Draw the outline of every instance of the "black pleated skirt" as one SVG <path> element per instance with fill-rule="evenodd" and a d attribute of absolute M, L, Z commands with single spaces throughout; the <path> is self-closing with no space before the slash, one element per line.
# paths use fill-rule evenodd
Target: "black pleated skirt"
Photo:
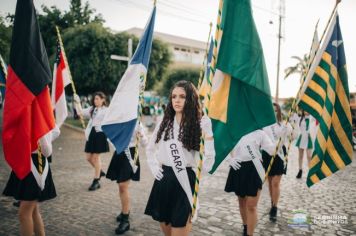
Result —
<path fill-rule="evenodd" d="M 85 152 L 88 153 L 102 153 L 109 152 L 109 146 L 106 135 L 105 136 L 104 132 L 96 132 L 95 128 L 93 127 L 89 135 L 89 137 L 85 145 Z"/>
<path fill-rule="evenodd" d="M 13 197 L 17 200 L 24 201 L 34 201 L 36 200 L 40 202 L 52 199 L 57 196 L 56 191 L 52 177 L 50 165 L 45 183 L 45 186 L 43 190 L 39 187 L 34 176 L 31 171 L 23 180 L 19 179 L 14 172 L 11 172 L 10 177 L 3 192 L 3 195 Z M 38 167 L 38 154 L 32 154 L 32 159 L 36 167 Z M 45 163 L 45 157 L 42 156 L 42 163 Z"/>
<path fill-rule="evenodd" d="M 136 172 L 137 173 L 134 173 L 132 168 L 126 155 L 125 152 L 120 152 L 122 153 L 118 154 L 114 152 L 109 166 L 106 174 L 106 178 L 107 178 L 118 183 L 124 182 L 128 180 L 139 181 L 140 179 L 140 163 L 138 158 L 137 162 L 138 168 Z M 134 160 L 135 151 L 136 147 L 131 147 L 130 150 L 131 155 Z"/>
<path fill-rule="evenodd" d="M 174 171 L 171 167 L 163 166 L 163 177 L 160 181 L 156 180 L 155 181 L 152 188 L 147 205 L 145 210 L 145 214 L 152 216 L 153 219 L 161 223 L 169 224 L 173 227 L 179 228 L 181 227 L 185 227 L 189 217 L 192 211 L 189 201 L 184 191 L 175 175 Z M 195 180 L 196 175 L 192 168 L 187 168 L 188 177 L 189 179 L 192 192 L 193 193 L 194 186 Z"/>
<path fill-rule="evenodd" d="M 250 196 L 253 197 L 257 196 L 257 192 L 262 189 L 262 182 L 260 177 L 252 161 L 245 162 L 241 162 L 241 167 L 237 170 L 230 168 L 225 188 L 225 192 L 234 192 L 237 196 L 242 197 Z"/>
<path fill-rule="evenodd" d="M 286 174 L 287 170 L 287 167 L 284 167 L 284 163 L 282 159 L 277 155 L 274 159 L 271 169 L 268 175 L 269 176 L 277 176 L 281 175 Z M 263 151 L 262 153 L 263 161 L 263 165 L 266 172 L 267 170 L 272 158 L 267 152 Z"/>

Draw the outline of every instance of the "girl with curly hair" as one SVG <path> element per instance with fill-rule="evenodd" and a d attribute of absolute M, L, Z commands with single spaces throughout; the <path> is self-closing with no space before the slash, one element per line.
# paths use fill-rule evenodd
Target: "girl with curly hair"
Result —
<path fill-rule="evenodd" d="M 162 122 L 156 126 L 151 139 L 146 149 L 146 153 L 148 160 L 148 164 L 155 179 L 146 208 L 145 213 L 160 223 L 161 229 L 165 236 L 188 235 L 191 229 L 192 196 L 196 174 L 193 170 L 196 165 L 196 157 L 198 157 L 200 146 L 200 139 L 203 132 L 205 140 L 203 171 L 208 171 L 212 168 L 215 158 L 215 152 L 211 120 L 206 116 L 202 117 L 198 94 L 196 89 L 192 83 L 185 81 L 179 81 L 172 88 Z"/>

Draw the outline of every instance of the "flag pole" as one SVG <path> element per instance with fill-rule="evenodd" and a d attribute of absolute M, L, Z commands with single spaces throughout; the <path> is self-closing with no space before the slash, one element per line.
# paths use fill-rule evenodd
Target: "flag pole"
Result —
<path fill-rule="evenodd" d="M 143 86 L 140 86 L 139 100 L 138 111 L 138 118 L 137 118 L 139 127 L 141 125 L 142 113 L 142 109 L 144 101 L 144 92 L 146 83 L 146 79 L 147 75 L 141 75 L 140 78 L 140 84 Z M 138 147 L 139 139 L 139 135 L 137 132 L 136 137 L 136 141 L 134 157 L 134 165 L 137 165 L 138 157 Z M 153 2 L 154 7 L 156 7 L 157 0 L 154 0 L 154 4 Z"/>
<path fill-rule="evenodd" d="M 208 101 L 208 103 L 210 102 L 211 94 L 212 80 L 215 74 L 215 70 L 217 59 L 216 61 L 217 56 L 218 46 L 220 40 L 221 32 L 221 21 L 223 5 L 223 0 L 219 0 L 219 5 L 217 21 L 215 34 L 214 41 L 214 45 L 213 56 L 210 68 L 211 72 L 209 78 L 207 78 L 207 82 L 209 87 L 209 91 L 207 95 Z M 203 167 L 203 161 L 202 150 L 204 147 L 204 145 L 201 141 L 200 148 L 200 157 L 198 165 L 196 178 L 193 196 L 192 217 L 191 219 L 193 219 L 196 212 L 197 204 L 197 200 L 201 175 L 202 165 Z M 208 116 L 208 104 L 205 104 L 204 104 L 206 113 Z"/>
<path fill-rule="evenodd" d="M 7 69 L 6 71 L 5 63 L 1 55 L 0 56 L 0 61 L 2 69 L 4 73 L 5 79 L 6 81 L 7 75 Z"/>
<path fill-rule="evenodd" d="M 297 101 L 301 95 L 302 88 L 304 87 L 305 80 L 310 70 L 310 68 L 314 61 L 317 53 L 320 50 L 317 50 L 314 54 L 307 70 L 304 74 L 303 77 L 302 82 L 298 90 L 297 95 L 294 99 L 291 108 L 285 121 L 285 124 L 289 124 L 288 123 L 292 114 L 295 110 L 297 105 Z M 342 1 L 340 0 L 336 0 L 336 3 L 333 9 L 332 13 L 329 18 L 327 24 L 319 41 L 320 46 L 325 37 L 327 31 L 330 25 L 331 21 L 333 17 L 336 12 L 338 4 Z M 276 146 L 274 154 L 272 157 L 265 175 L 265 181 L 264 179 L 265 182 L 267 178 L 273 164 L 276 155 L 279 148 L 281 144 L 281 137 L 280 137 Z M 294 126 L 291 127 L 294 129 Z M 290 140 L 291 143 L 291 137 L 289 140 Z M 290 145 L 291 144 L 287 145 L 290 146 Z"/>
<path fill-rule="evenodd" d="M 58 26 L 55 26 L 57 34 L 57 37 L 59 41 L 61 49 L 62 54 L 63 52 L 63 57 L 65 64 L 66 68 L 68 69 L 68 73 L 71 83 L 71 85 L 74 97 L 75 97 L 76 94 L 78 97 L 75 86 L 70 70 L 66 55 L 65 54 L 63 43 Z M 85 122 L 83 118 L 82 114 L 78 114 L 80 119 L 81 124 L 84 130 L 86 127 Z M 81 107 L 81 106 L 80 102 L 74 100 L 74 104 L 75 103 Z"/>
<path fill-rule="evenodd" d="M 212 28 L 212 22 L 210 22 L 209 27 L 210 27 L 209 32 L 208 39 L 206 45 L 205 53 L 202 66 L 200 72 L 198 84 L 198 86 L 197 90 L 199 91 L 203 80 L 205 72 L 204 74 L 204 72 L 206 67 L 205 64 L 206 61 L 208 56 L 208 51 L 211 34 Z"/>

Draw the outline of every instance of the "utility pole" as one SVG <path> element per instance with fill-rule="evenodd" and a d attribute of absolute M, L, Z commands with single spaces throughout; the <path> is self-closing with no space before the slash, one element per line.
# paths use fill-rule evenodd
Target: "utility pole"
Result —
<path fill-rule="evenodd" d="M 128 41 L 128 54 L 127 58 L 126 56 L 115 55 L 113 54 L 109 57 L 113 60 L 123 61 L 127 61 L 129 66 L 129 63 L 132 57 L 132 42 L 133 42 L 131 38 L 129 38 Z"/>
<path fill-rule="evenodd" d="M 281 39 L 283 38 L 282 33 L 282 25 L 284 20 L 285 14 L 285 0 L 280 0 L 279 9 L 279 22 L 278 41 L 278 50 L 277 67 L 276 90 L 275 101 L 278 105 L 279 97 L 279 88 L 280 70 L 280 61 L 281 43 Z"/>

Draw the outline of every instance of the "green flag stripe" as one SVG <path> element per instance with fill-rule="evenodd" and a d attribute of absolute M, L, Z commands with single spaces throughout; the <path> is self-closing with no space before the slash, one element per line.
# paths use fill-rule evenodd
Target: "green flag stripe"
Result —
<path fill-rule="evenodd" d="M 339 171 L 339 169 L 332 158 L 326 150 L 324 157 L 324 160 L 323 160 L 325 163 L 329 168 L 332 173 L 335 173 L 338 169 Z"/>
<path fill-rule="evenodd" d="M 330 136 L 333 144 L 335 148 L 338 152 L 341 158 L 345 164 L 346 165 L 352 162 L 351 161 L 352 156 L 349 156 L 349 155 L 346 151 L 338 138 L 337 134 L 333 126 L 332 126 L 330 130 Z"/>
<path fill-rule="evenodd" d="M 315 91 L 308 87 L 306 90 L 305 94 L 306 94 L 314 100 L 322 107 L 324 106 L 324 99 L 316 92 Z M 317 118 L 319 117 L 314 117 Z"/>
<path fill-rule="evenodd" d="M 313 107 L 307 103 L 301 100 L 299 103 L 299 107 L 300 107 L 304 110 L 308 111 L 312 116 L 319 120 L 318 118 L 320 118 L 320 116 L 317 110 Z"/>

